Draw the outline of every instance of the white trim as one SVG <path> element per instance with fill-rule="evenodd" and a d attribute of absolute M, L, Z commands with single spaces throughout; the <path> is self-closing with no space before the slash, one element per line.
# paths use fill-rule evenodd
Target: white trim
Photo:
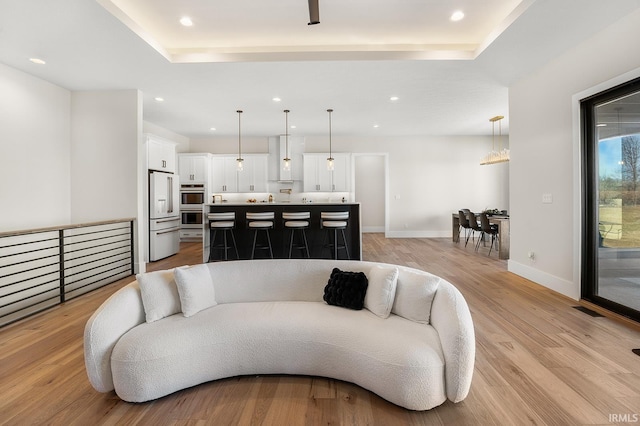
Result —
<path fill-rule="evenodd" d="M 370 227 L 363 227 L 362 229 L 362 233 L 383 233 L 386 231 L 385 230 L 384 226 L 381 227 L 377 226 L 374 226 Z"/>
<path fill-rule="evenodd" d="M 384 234 L 386 238 L 451 238 L 451 230 L 447 231 L 388 231 Z"/>
<path fill-rule="evenodd" d="M 548 288 L 562 294 L 575 300 L 579 300 L 580 296 L 580 289 L 576 287 L 573 282 L 566 280 L 537 269 L 512 260 L 508 260 L 508 271 Z"/>

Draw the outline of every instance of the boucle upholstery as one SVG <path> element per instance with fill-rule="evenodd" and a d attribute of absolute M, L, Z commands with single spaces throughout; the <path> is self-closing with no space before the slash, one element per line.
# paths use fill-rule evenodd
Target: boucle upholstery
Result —
<path fill-rule="evenodd" d="M 458 290 L 446 281 L 439 279 L 432 306 L 423 306 L 432 322 L 428 324 L 408 320 L 392 311 L 388 318 L 382 318 L 366 309 L 358 311 L 328 305 L 322 301 L 323 291 L 333 268 L 369 273 L 374 266 L 396 267 L 372 262 L 300 259 L 221 262 L 207 264 L 215 287 L 216 305 L 187 318 L 181 312 L 150 323 L 146 322 L 138 283 L 134 282 L 115 293 L 90 317 L 85 330 L 85 360 L 90 381 L 96 390 L 103 392 L 114 390 L 122 400 L 137 402 L 151 400 L 200 383 L 227 377 L 258 374 L 298 374 L 330 377 L 355 383 L 398 405 L 415 410 L 426 410 L 442 404 L 447 398 L 455 402 L 463 400 L 469 391 L 474 364 L 475 344 L 472 320 L 466 303 Z M 404 279 L 415 280 L 415 274 L 422 274 L 433 282 L 434 275 L 398 265 L 398 287 Z"/>

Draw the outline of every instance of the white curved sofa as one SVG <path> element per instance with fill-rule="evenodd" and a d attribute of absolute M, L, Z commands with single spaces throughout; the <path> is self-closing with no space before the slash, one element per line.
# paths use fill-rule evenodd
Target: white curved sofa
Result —
<path fill-rule="evenodd" d="M 359 261 L 309 260 L 256 260 L 211 263 L 180 270 L 177 291 L 173 270 L 146 274 L 115 293 L 93 314 L 86 325 L 84 337 L 86 369 L 92 386 L 99 392 L 115 391 L 122 400 L 133 402 L 152 400 L 201 383 L 232 376 L 266 374 L 296 374 L 328 377 L 355 383 L 402 407 L 414 410 L 426 410 L 442 404 L 447 398 L 457 403 L 467 397 L 473 373 L 475 352 L 474 330 L 468 306 L 459 291 L 447 281 L 428 273 L 407 267 Z M 347 271 L 363 271 L 369 280 L 364 309 L 355 311 L 323 302 L 323 291 L 334 267 Z M 197 285 L 214 287 L 208 295 L 189 293 L 191 284 L 198 276 L 209 283 Z M 215 293 L 214 307 L 202 301 Z"/>

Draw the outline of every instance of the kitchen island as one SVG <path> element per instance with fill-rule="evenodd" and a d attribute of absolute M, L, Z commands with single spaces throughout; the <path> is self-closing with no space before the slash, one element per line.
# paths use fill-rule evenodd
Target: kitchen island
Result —
<path fill-rule="evenodd" d="M 240 259 L 250 259 L 253 241 L 253 231 L 247 227 L 246 212 L 274 212 L 274 227 L 269 231 L 270 235 L 274 258 L 287 258 L 289 253 L 290 229 L 285 228 L 282 216 L 282 212 L 310 212 L 309 226 L 306 230 L 306 234 L 311 258 L 332 258 L 332 251 L 324 246 L 328 241 L 327 230 L 321 228 L 320 223 L 321 212 L 349 212 L 348 225 L 345 232 L 348 247 L 351 260 L 362 260 L 360 204 L 348 202 L 342 203 L 277 203 L 226 203 L 204 204 L 203 209 L 203 263 L 209 261 L 210 249 L 210 222 L 207 216 L 211 213 L 235 213 L 235 224 L 234 233 Z M 296 258 L 304 257 L 302 251 L 293 249 L 292 257 Z M 255 258 L 261 258 L 268 257 L 268 252 L 256 253 Z M 221 259 L 222 250 L 217 250 L 213 260 Z M 232 248 L 229 252 L 229 259 L 236 259 L 235 252 Z M 346 259 L 346 254 L 344 250 L 339 250 L 340 259 Z M 342 242 L 341 235 L 338 241 Z M 298 234 L 295 241 L 298 242 Z"/>

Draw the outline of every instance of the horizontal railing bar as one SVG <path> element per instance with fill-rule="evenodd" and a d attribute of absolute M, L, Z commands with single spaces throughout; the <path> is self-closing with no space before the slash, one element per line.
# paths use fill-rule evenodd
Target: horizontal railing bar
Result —
<path fill-rule="evenodd" d="M 108 232 L 123 230 L 129 231 L 129 227 L 128 226 L 126 227 L 122 227 L 105 229 L 88 232 L 81 233 L 75 234 L 65 234 L 63 235 L 65 239 L 69 238 L 80 237 L 90 235 L 98 234 Z M 115 234 L 118 235 L 123 235 L 121 234 Z M 85 240 L 88 241 L 90 240 Z"/>
<path fill-rule="evenodd" d="M 58 281 L 58 279 L 54 279 L 49 281 L 28 287 L 2 295 L 2 298 L 14 295 L 22 292 L 40 287 L 49 284 L 53 283 Z M 59 289 L 55 287 L 47 291 L 49 291 L 58 290 Z M 0 308 L 4 306 L 5 305 L 0 305 Z M 33 296 L 28 296 L 31 297 Z"/>
<path fill-rule="evenodd" d="M 82 228 L 119 223 L 127 223 L 135 221 L 135 218 L 121 218 L 123 219 L 108 220 L 106 221 L 66 225 L 41 228 L 29 230 L 24 230 L 12 231 L 4 232 L 0 233 L 0 238 L 10 236 L 15 236 L 24 235 L 54 231 L 65 230 L 77 228 Z"/>
<path fill-rule="evenodd" d="M 22 283 L 39 278 L 45 277 L 52 274 L 57 274 L 60 272 L 58 268 L 57 270 L 44 274 L 34 276 L 21 280 L 6 284 L 2 285 L 0 285 L 0 289 L 5 288 L 7 288 L 14 285 Z M 49 266 L 57 265 L 57 262 L 56 264 L 48 265 Z M 27 271 L 23 271 L 21 272 L 25 272 Z"/>
<path fill-rule="evenodd" d="M 65 291 L 66 296 L 67 295 L 82 289 L 96 284 L 104 280 L 115 277 L 125 272 L 123 270 L 122 272 L 113 274 L 105 277 L 102 279 L 94 281 L 93 282 L 82 285 L 68 291 Z M 81 295 L 81 294 L 70 298 L 72 299 Z M 99 287 L 102 287 L 110 283 L 106 283 L 103 285 Z"/>
<path fill-rule="evenodd" d="M 54 257 L 55 258 L 59 257 L 58 253 L 55 254 L 41 257 L 26 260 L 9 264 L 4 265 L 0 265 L 0 269 L 23 264 L 28 263 L 34 262 Z M 7 274 L 9 275 L 2 275 L 2 277 L 6 276 L 10 276 L 12 274 Z M 32 269 L 36 269 L 37 267 L 35 268 L 30 268 Z"/>
<path fill-rule="evenodd" d="M 114 257 L 122 255 L 130 255 L 132 251 L 128 250 L 111 255 L 81 263 L 75 264 L 73 266 L 69 266 L 67 269 L 75 268 L 89 264 L 94 263 Z M 104 251 L 96 253 L 95 253 L 78 257 L 73 259 L 74 260 L 82 259 L 82 258 L 95 255 L 96 254 L 100 254 L 108 252 L 109 251 Z"/>
<path fill-rule="evenodd" d="M 76 241 L 69 241 L 72 237 L 74 238 L 77 236 L 68 236 L 64 237 L 65 242 L 64 243 L 65 246 L 70 246 L 80 244 L 85 244 L 90 242 L 97 241 L 109 238 L 115 238 L 123 236 L 129 236 L 129 232 L 125 233 L 121 233 L 109 234 L 105 231 L 95 234 L 101 234 L 105 235 L 95 238 L 80 239 Z"/>
<path fill-rule="evenodd" d="M 0 246 L 0 249 L 15 247 L 19 247 L 19 246 L 38 243 L 50 241 L 57 241 L 59 237 L 55 237 L 53 238 L 41 239 L 37 240 L 20 243 L 11 244 L 2 246 Z M 33 252 L 31 251 L 28 251 L 24 252 L 20 252 L 22 253 L 26 253 Z M 56 247 L 57 245 L 58 244 L 55 245 L 48 248 Z M 0 258 L 3 257 L 7 257 L 5 256 L 0 256 Z M 37 251 L 38 250 L 33 250 L 33 251 Z M 0 238 L 2 238 L 1 235 Z M 37 249 L 40 250 L 42 249 Z"/>
<path fill-rule="evenodd" d="M 41 251 L 49 250 L 54 249 L 58 249 L 58 245 L 57 244 L 52 246 L 36 249 L 20 252 L 10 253 L 12 254 L 4 255 L 0 256 L 0 259 L 4 258 L 8 258 L 14 256 L 22 255 L 24 254 L 35 253 Z"/>
<path fill-rule="evenodd" d="M 122 240 L 120 241 L 116 241 L 108 243 L 91 246 L 91 248 L 94 248 L 108 246 L 108 245 L 122 242 Z M 79 249 L 66 251 L 63 253 L 68 254 L 80 252 L 86 250 L 88 250 L 88 248 L 81 248 L 83 249 Z"/>
<path fill-rule="evenodd" d="M 10 306 L 33 298 L 40 295 L 43 295 L 51 291 L 58 291 L 54 288 L 49 290 L 34 294 L 34 295 L 17 300 L 4 305 L 0 305 L 0 308 L 5 308 Z M 0 318 L 26 309 L 47 301 L 60 298 L 58 293 L 56 293 L 55 296 L 41 300 L 38 302 L 24 307 L 16 310 L 7 314 L 1 315 L 0 314 Z"/>
<path fill-rule="evenodd" d="M 90 275 L 84 276 L 81 280 L 73 281 L 66 282 L 66 286 L 69 286 L 84 279 L 88 279 L 113 270 L 118 269 L 118 267 L 114 268 L 106 269 L 98 273 Z M 67 276 L 64 277 L 66 278 L 70 278 L 80 274 L 84 272 L 91 271 L 91 269 L 87 270 L 86 270 Z M 119 261 L 115 261 L 106 264 L 104 265 L 111 265 L 118 262 Z M 93 268 L 96 269 L 98 268 Z"/>
<path fill-rule="evenodd" d="M 30 268 L 27 270 L 21 270 L 17 272 L 10 273 L 4 274 L 0 276 L 2 278 L 8 277 L 24 273 L 28 271 L 31 271 L 55 265 L 59 265 L 59 262 L 52 262 L 54 263 L 49 263 L 45 265 L 37 266 Z M 53 255 L 30 260 L 11 264 L 4 266 L 0 266 L 0 269 L 6 267 L 14 266 L 18 265 L 37 261 L 42 260 L 53 257 L 60 257 L 57 255 Z"/>
<path fill-rule="evenodd" d="M 86 257 L 118 250 L 125 249 L 129 252 L 131 252 L 131 248 L 129 248 L 130 244 L 124 244 L 126 245 L 121 245 L 96 251 L 86 254 L 82 254 L 75 257 L 68 258 L 66 262 L 77 260 Z M 79 253 L 83 251 L 90 250 L 94 249 L 98 247 L 104 247 L 110 244 L 122 243 L 124 241 L 115 241 L 111 243 L 98 246 L 94 246 L 80 250 L 76 250 L 67 252 L 64 253 L 66 254 Z"/>

